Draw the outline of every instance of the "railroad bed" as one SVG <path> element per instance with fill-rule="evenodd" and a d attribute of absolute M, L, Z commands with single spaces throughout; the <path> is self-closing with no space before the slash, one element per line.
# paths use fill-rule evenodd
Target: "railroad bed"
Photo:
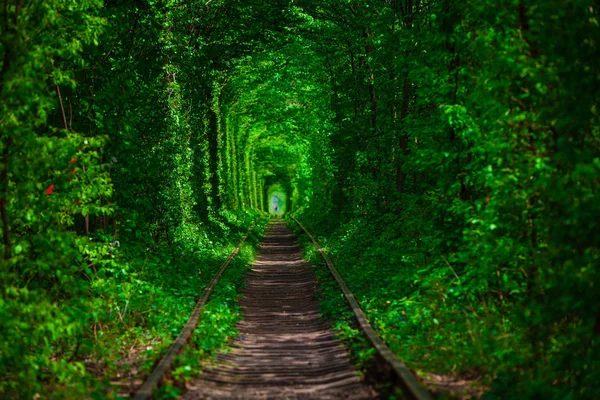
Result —
<path fill-rule="evenodd" d="M 361 380 L 357 372 L 350 363 L 347 351 L 326 322 L 321 318 L 317 300 L 313 297 L 317 286 L 311 266 L 302 259 L 302 253 L 291 230 L 282 222 L 276 221 L 269 225 L 257 259 L 247 277 L 247 281 L 240 304 L 243 310 L 243 319 L 237 326 L 240 333 L 231 352 L 219 355 L 203 374 L 188 384 L 188 390 L 181 398 L 190 400 L 195 399 L 367 399 L 378 398 L 373 389 Z"/>

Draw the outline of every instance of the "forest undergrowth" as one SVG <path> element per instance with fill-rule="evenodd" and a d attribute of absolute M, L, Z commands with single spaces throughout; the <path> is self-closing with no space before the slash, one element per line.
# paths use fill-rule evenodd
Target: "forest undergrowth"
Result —
<path fill-rule="evenodd" d="M 554 398 L 561 385 L 566 394 L 577 387 L 573 398 L 595 398 L 597 370 L 593 356 L 594 347 L 579 350 L 583 357 L 577 360 L 580 369 L 562 369 L 574 361 L 567 352 L 574 351 L 580 341 L 577 331 L 579 326 L 569 326 L 570 320 L 558 322 L 547 334 L 560 336 L 540 337 L 532 341 L 531 321 L 534 305 L 515 284 L 511 294 L 503 298 L 496 292 L 492 292 L 493 298 L 474 294 L 473 285 L 483 284 L 459 277 L 463 270 L 442 258 L 437 269 L 417 261 L 422 255 L 417 252 L 410 254 L 407 249 L 399 249 L 398 228 L 384 223 L 369 222 L 361 218 L 317 238 L 354 294 L 374 327 L 392 351 L 411 368 L 430 389 L 448 398 L 478 398 L 484 394 L 488 399 L 523 398 Z M 346 341 L 358 368 L 368 365 L 370 355 L 364 351 L 365 338 L 361 339 L 350 311 L 317 252 L 311 251 L 312 245 L 305 242 L 305 252 L 315 267 L 321 282 L 325 282 L 325 295 L 321 302 L 322 312 L 331 321 L 339 336 Z M 506 278 L 498 277 L 499 284 L 510 285 Z M 543 340 L 548 340 L 552 345 L 546 348 Z"/>
<path fill-rule="evenodd" d="M 230 237 L 209 246 L 192 245 L 185 251 L 172 248 L 143 248 L 136 242 L 111 243 L 112 251 L 91 266 L 87 285 L 77 288 L 78 299 L 71 301 L 62 301 L 53 305 L 53 320 L 42 324 L 38 321 L 44 317 L 38 305 L 37 316 L 30 326 L 20 324 L 17 331 L 28 335 L 26 344 L 48 343 L 53 347 L 58 345 L 50 338 L 59 338 L 60 352 L 49 358 L 40 352 L 31 355 L 14 345 L 18 339 L 7 337 L 2 353 L 4 369 L 19 364 L 19 374 L 8 375 L 3 392 L 8 399 L 39 395 L 52 398 L 127 398 L 142 383 L 182 329 L 202 293 L 214 274 L 231 253 L 251 223 L 260 219 L 244 246 L 224 275 L 205 308 L 193 337 L 193 346 L 188 346 L 187 360 L 196 360 L 174 370 L 173 377 L 177 381 L 193 372 L 199 372 L 198 363 L 205 360 L 228 343 L 234 334 L 234 327 L 240 312 L 235 306 L 237 289 L 241 283 L 243 275 L 253 261 L 254 249 L 262 233 L 265 220 L 254 213 L 232 222 Z M 4 307 L 22 308 L 27 304 L 20 298 L 18 304 L 3 303 Z M 26 373 L 38 370 L 43 374 L 41 380 L 35 380 Z M 11 318 L 5 318 L 3 327 L 10 328 Z M 161 388 L 161 393 L 170 393 L 168 387 Z M 64 361 L 68 361 L 70 368 L 66 368 Z M 11 381 L 19 385 L 9 386 Z M 60 323 L 68 324 L 65 329 Z"/>

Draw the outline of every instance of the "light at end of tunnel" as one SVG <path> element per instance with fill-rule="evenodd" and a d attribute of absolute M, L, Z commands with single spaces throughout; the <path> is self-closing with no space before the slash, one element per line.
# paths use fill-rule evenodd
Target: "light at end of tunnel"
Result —
<path fill-rule="evenodd" d="M 280 185 L 272 185 L 267 192 L 268 206 L 269 214 L 273 216 L 282 216 L 286 213 L 287 201 L 287 195 L 283 189 Z"/>

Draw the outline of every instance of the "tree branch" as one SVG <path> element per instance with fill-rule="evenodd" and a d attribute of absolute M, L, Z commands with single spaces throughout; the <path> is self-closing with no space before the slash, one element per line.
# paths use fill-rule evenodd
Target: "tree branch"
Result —
<path fill-rule="evenodd" d="M 65 129 L 68 130 L 69 130 L 67 123 L 67 121 L 64 106 L 62 99 L 62 98 L 59 85 L 57 84 L 55 84 L 56 89 L 58 96 L 64 124 Z"/>

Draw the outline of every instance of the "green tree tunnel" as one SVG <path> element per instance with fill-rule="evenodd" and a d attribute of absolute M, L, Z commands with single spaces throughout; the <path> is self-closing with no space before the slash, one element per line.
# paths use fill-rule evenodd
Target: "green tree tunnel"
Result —
<path fill-rule="evenodd" d="M 501 1 L 407 0 L 210 0 L 3 0 L 0 9 L 0 200 L 2 234 L 0 277 L 0 398 L 102 398 L 132 351 L 151 366 L 184 322 L 200 292 L 240 238 L 256 220 L 258 236 L 268 216 L 296 216 L 320 239 L 378 332 L 393 352 L 427 383 L 435 386 L 436 377 L 467 380 L 474 396 L 484 393 L 489 399 L 600 399 L 600 231 L 600 112 L 597 93 L 600 86 L 600 6 L 596 0 Z M 214 310 L 211 328 L 196 348 L 205 358 L 229 337 L 236 311 L 229 292 Z M 183 365 L 176 379 L 186 378 Z"/>

